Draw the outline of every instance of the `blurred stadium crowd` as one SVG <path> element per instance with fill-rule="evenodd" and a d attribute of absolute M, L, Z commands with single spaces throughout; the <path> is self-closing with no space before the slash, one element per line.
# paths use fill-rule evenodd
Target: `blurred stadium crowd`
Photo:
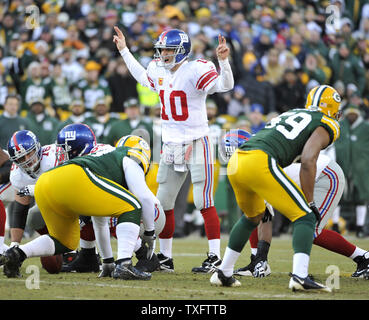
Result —
<path fill-rule="evenodd" d="M 53 143 L 57 132 L 68 122 L 85 122 L 93 128 L 99 141 L 112 144 L 121 136 L 139 127 L 145 128 L 153 135 L 160 115 L 159 98 L 156 94 L 141 86 L 131 77 L 112 40 L 115 24 L 124 31 L 131 51 L 143 66 L 147 66 L 153 56 L 153 44 L 160 33 L 169 28 L 177 28 L 188 32 L 192 42 L 191 59 L 203 58 L 211 60 L 217 65 L 215 53 L 218 33 L 224 35 L 231 50 L 231 62 L 236 84 L 232 92 L 212 95 L 208 104 L 210 123 L 218 123 L 221 128 L 237 127 L 256 132 L 272 117 L 293 108 L 304 106 L 307 91 L 319 84 L 330 84 L 338 90 L 342 97 L 342 108 L 356 109 L 366 124 L 369 117 L 369 0 L 306 0 L 191 0 L 187 1 L 129 0 L 8 0 L 0 2 L 0 106 L 2 113 L 0 117 L 0 144 L 4 149 L 11 134 L 21 128 L 31 129 L 40 139 L 41 144 Z M 361 200 L 369 201 L 369 189 Z M 332 14 L 337 14 L 339 19 L 332 19 Z M 361 138 L 369 140 L 369 135 Z"/>

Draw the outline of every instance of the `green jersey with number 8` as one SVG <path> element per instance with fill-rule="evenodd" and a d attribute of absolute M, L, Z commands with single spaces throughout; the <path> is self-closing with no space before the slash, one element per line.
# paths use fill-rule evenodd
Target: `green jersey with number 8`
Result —
<path fill-rule="evenodd" d="M 319 111 L 313 111 L 305 109 L 293 109 L 274 118 L 262 129 L 240 147 L 241 150 L 253 150 L 258 149 L 262 150 L 274 158 L 281 167 L 285 167 L 291 164 L 301 154 L 305 144 L 311 135 L 317 127 L 322 126 L 328 131 L 330 138 L 330 144 L 334 142 L 340 136 L 340 127 L 338 121 L 330 117 Z"/>

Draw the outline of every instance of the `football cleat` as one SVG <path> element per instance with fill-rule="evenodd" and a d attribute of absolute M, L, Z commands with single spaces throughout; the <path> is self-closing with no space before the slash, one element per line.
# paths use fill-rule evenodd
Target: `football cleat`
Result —
<path fill-rule="evenodd" d="M 88 250 L 90 249 L 84 249 L 82 248 L 77 254 L 77 256 L 69 263 L 63 263 L 62 267 L 60 272 L 75 272 L 82 273 L 95 272 L 99 272 L 100 270 L 100 260 L 99 256 L 95 253 L 94 249 L 91 254 L 91 251 Z"/>
<path fill-rule="evenodd" d="M 78 253 L 77 251 L 72 251 L 74 252 L 68 252 L 63 254 L 63 264 L 68 264 L 70 263 L 77 257 Z"/>
<path fill-rule="evenodd" d="M 368 275 L 369 273 L 369 252 L 367 252 L 362 256 L 357 257 L 353 260 L 357 263 L 357 268 L 355 272 L 351 275 L 351 277 L 358 278 L 363 278 L 367 279 L 365 275 Z"/>
<path fill-rule="evenodd" d="M 135 266 L 135 268 L 141 271 L 148 272 L 153 272 L 157 270 L 159 270 L 160 265 L 160 261 L 155 253 L 153 253 L 151 259 L 147 259 L 147 256 L 148 248 L 146 245 L 142 245 L 139 250 L 136 251 L 135 254 L 138 261 L 137 262 Z"/>
<path fill-rule="evenodd" d="M 197 273 L 213 273 L 221 263 L 222 262 L 220 258 L 217 255 L 213 254 L 207 254 L 208 258 L 204 260 L 204 261 L 200 267 L 196 267 L 192 268 L 192 272 Z"/>
<path fill-rule="evenodd" d="M 143 272 L 133 267 L 131 259 L 123 259 L 125 260 L 120 260 L 116 261 L 116 265 L 114 270 L 112 274 L 113 279 L 134 280 L 150 280 L 151 278 L 151 273 L 145 272 Z"/>
<path fill-rule="evenodd" d="M 23 262 L 26 258 L 25 254 L 18 246 L 14 246 L 7 250 L 4 254 L 0 256 L 0 265 L 4 265 L 3 272 L 8 278 L 14 278 L 21 277 L 19 270 Z"/>
<path fill-rule="evenodd" d="M 304 278 L 302 278 L 298 276 L 291 273 L 290 274 L 291 278 L 290 277 L 289 288 L 290 290 L 291 288 L 293 292 L 297 291 L 316 290 L 327 292 L 332 292 L 331 288 L 328 287 L 313 280 L 312 276 L 308 276 Z"/>
<path fill-rule="evenodd" d="M 234 275 L 245 276 L 253 276 L 254 271 L 256 262 L 255 263 L 255 258 L 256 256 L 252 254 L 250 257 L 251 261 L 248 265 L 242 268 L 240 268 L 234 271 Z"/>
<path fill-rule="evenodd" d="M 253 274 L 253 277 L 258 278 L 269 276 L 271 273 L 271 269 L 267 261 L 259 261 L 255 266 Z"/>
<path fill-rule="evenodd" d="M 210 279 L 210 283 L 213 285 L 220 286 L 232 287 L 236 287 L 241 286 L 241 283 L 236 279 L 232 276 L 228 277 L 226 277 L 222 271 L 218 269 L 213 274 Z"/>
<path fill-rule="evenodd" d="M 158 258 L 160 263 L 159 270 L 159 271 L 168 272 L 174 272 L 174 266 L 173 259 L 168 257 L 167 257 L 161 253 L 158 253 L 157 258 Z"/>
<path fill-rule="evenodd" d="M 112 277 L 112 274 L 115 268 L 115 263 L 113 262 L 111 263 L 102 263 L 102 269 L 98 276 L 98 278 L 108 277 Z"/>

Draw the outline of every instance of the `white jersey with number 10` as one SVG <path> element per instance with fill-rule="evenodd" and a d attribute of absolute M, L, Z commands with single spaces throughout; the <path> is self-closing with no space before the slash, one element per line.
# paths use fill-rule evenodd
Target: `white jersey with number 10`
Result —
<path fill-rule="evenodd" d="M 189 62 L 185 61 L 174 73 L 162 67 L 157 67 L 155 59 L 150 63 L 147 69 L 147 75 L 151 90 L 155 91 L 159 94 L 161 106 L 162 132 L 162 138 L 164 143 L 184 143 L 192 141 L 207 135 L 209 131 L 205 101 L 210 89 L 214 86 L 218 77 L 218 73 L 213 63 L 207 60 L 198 59 L 198 60 Z"/>

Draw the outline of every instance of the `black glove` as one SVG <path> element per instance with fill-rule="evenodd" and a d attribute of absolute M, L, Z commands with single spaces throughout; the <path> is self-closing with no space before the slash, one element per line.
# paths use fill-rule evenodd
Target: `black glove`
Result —
<path fill-rule="evenodd" d="M 317 220 L 318 226 L 321 220 L 321 217 L 319 211 L 314 202 L 310 202 L 309 205 L 309 207 L 313 212 Z"/>
<path fill-rule="evenodd" d="M 150 260 L 152 256 L 154 249 L 155 240 L 156 240 L 155 230 L 151 230 L 153 231 L 144 231 L 144 233 L 142 237 L 142 245 L 147 244 L 148 247 L 147 258 L 148 259 Z"/>

